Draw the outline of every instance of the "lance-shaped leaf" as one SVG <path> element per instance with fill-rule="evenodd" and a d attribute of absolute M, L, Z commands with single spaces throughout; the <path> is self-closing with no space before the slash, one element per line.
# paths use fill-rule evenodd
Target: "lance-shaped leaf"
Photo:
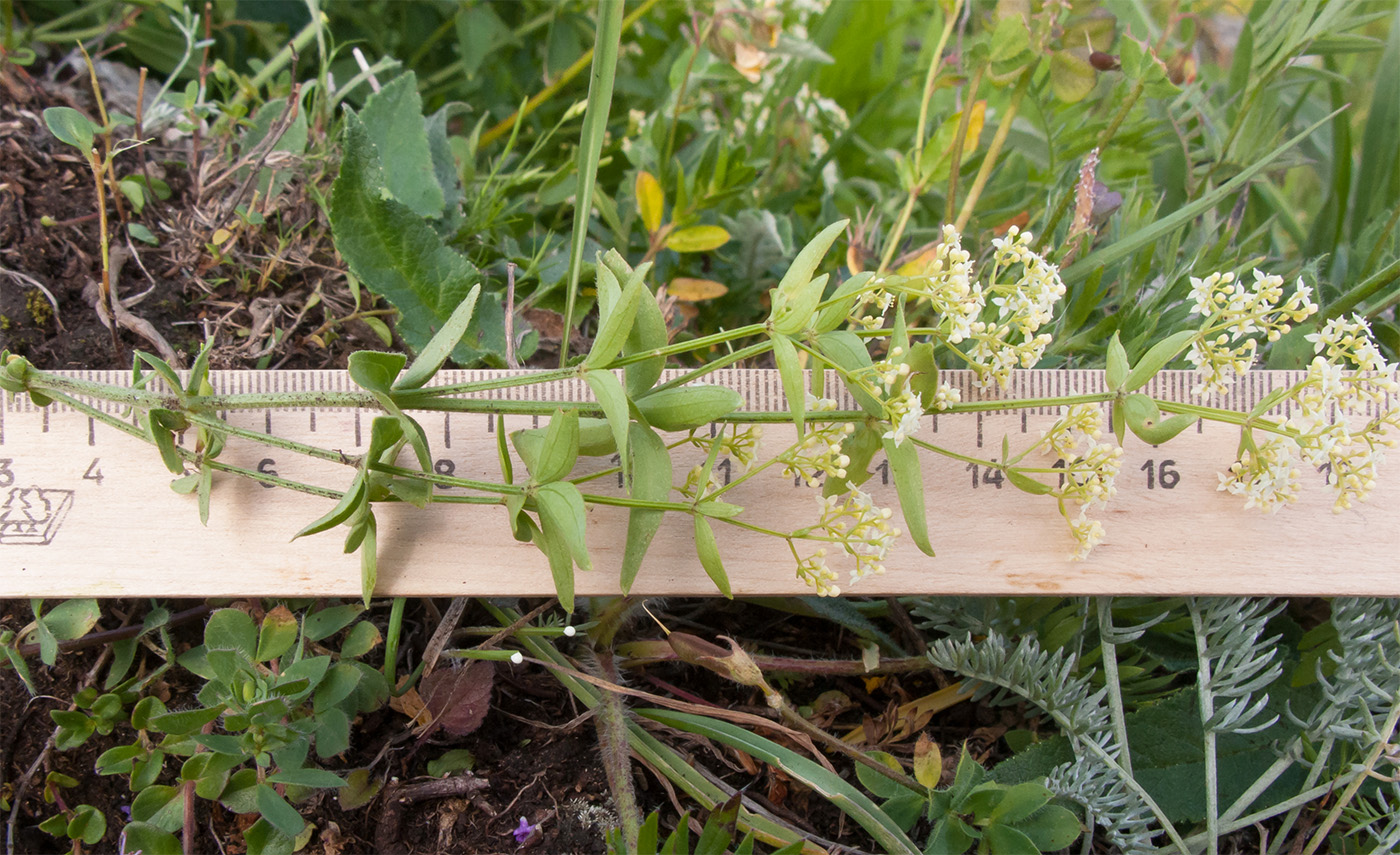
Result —
<path fill-rule="evenodd" d="M 559 481 L 543 485 L 535 495 L 542 524 L 546 531 L 553 531 L 563 540 L 580 569 L 591 570 L 591 562 L 586 545 L 586 526 L 587 514 L 583 498 L 577 487 L 569 482 Z"/>
<path fill-rule="evenodd" d="M 708 225 L 698 225 L 673 232 L 668 237 L 665 244 L 667 248 L 680 253 L 691 253 L 711 251 L 720 247 L 729 241 L 730 235 L 728 231 L 720 226 Z"/>
<path fill-rule="evenodd" d="M 843 220 L 829 226 L 812 239 L 797 255 L 777 287 L 777 291 L 785 300 L 790 300 L 811 281 L 818 265 L 836 239 L 845 229 L 850 220 Z"/>
<path fill-rule="evenodd" d="M 513 471 L 513 464 L 508 450 L 506 433 L 504 427 L 504 415 L 497 415 L 495 429 L 499 465 L 500 465 L 503 481 L 508 484 L 514 484 Z"/>
<path fill-rule="evenodd" d="M 368 351 L 356 351 L 348 357 L 348 372 L 352 380 L 372 394 L 381 407 L 398 421 L 414 450 L 421 468 L 425 471 L 432 471 L 432 458 L 427 446 L 426 434 L 419 423 L 401 409 L 392 397 L 393 384 L 403 370 L 407 360 L 403 354 Z"/>
<path fill-rule="evenodd" d="M 473 317 L 481 286 L 477 283 L 453 311 L 447 322 L 432 338 L 407 370 L 392 385 L 394 389 L 415 389 L 421 387 L 435 374 L 465 336 Z"/>
<path fill-rule="evenodd" d="M 537 547 L 546 555 L 554 582 L 557 597 L 566 611 L 572 613 L 574 609 L 574 563 L 568 546 L 557 532 L 536 526 L 528 517 L 523 517 L 524 523 L 528 528 Z"/>
<path fill-rule="evenodd" d="M 717 542 L 711 526 L 704 516 L 697 513 L 694 517 L 694 538 L 697 555 L 705 571 L 725 598 L 732 599 L 731 586 L 721 560 Z"/>
<path fill-rule="evenodd" d="M 1128 428 L 1143 441 L 1156 445 L 1166 442 L 1172 439 L 1196 421 L 1196 417 L 1185 414 L 1178 414 L 1164 419 L 1155 401 L 1147 395 L 1139 394 L 1131 394 L 1125 399 L 1121 408 Z"/>
<path fill-rule="evenodd" d="M 367 486 L 364 473 L 360 472 L 356 476 L 337 504 L 329 513 L 308 525 L 294 535 L 292 540 L 308 535 L 325 531 L 345 522 L 365 503 L 367 496 Z"/>
<path fill-rule="evenodd" d="M 648 234 L 656 232 L 661 224 L 664 211 L 664 192 L 658 180 L 650 173 L 644 170 L 638 173 L 635 183 L 635 192 L 638 211 Z"/>
<path fill-rule="evenodd" d="M 536 483 L 548 483 L 560 480 L 569 474 L 577 461 L 579 445 L 579 422 L 577 410 L 555 410 L 545 433 L 544 438 L 533 461 L 527 455 L 528 446 L 517 441 L 516 446 Z"/>
<path fill-rule="evenodd" d="M 931 406 L 936 399 L 939 381 L 939 371 L 934 353 L 934 348 L 932 342 L 918 342 L 909 348 L 904 361 L 911 369 L 908 381 L 910 389 L 918 395 L 926 406 Z"/>
<path fill-rule="evenodd" d="M 874 275 L 872 271 L 866 271 L 855 275 L 841 283 L 829 299 L 821 301 L 831 303 L 820 309 L 814 327 L 817 333 L 826 333 L 837 329 L 849 316 L 859 295 Z"/>
<path fill-rule="evenodd" d="M 864 373 L 867 377 L 872 364 L 869 353 L 862 339 L 852 332 L 845 330 L 839 330 L 822 334 L 817 340 L 818 350 L 836 367 L 847 374 Z M 857 384 L 846 380 L 845 384 L 858 405 L 870 415 L 883 418 L 885 409 L 881 403 Z"/>
<path fill-rule="evenodd" d="M 658 709 L 639 710 L 640 715 L 688 732 L 696 733 L 732 746 L 761 761 L 774 765 L 812 789 L 862 826 L 876 842 L 880 851 L 912 855 L 920 851 L 891 818 L 855 786 L 811 760 L 736 725 L 703 716 Z"/>
<path fill-rule="evenodd" d="M 650 425 L 662 431 L 690 430 L 729 415 L 737 409 L 742 402 L 742 396 L 736 391 L 727 387 L 715 385 L 689 385 L 664 389 L 647 395 L 635 401 L 637 409 Z"/>
<path fill-rule="evenodd" d="M 1196 330 L 1184 330 L 1158 342 L 1142 357 L 1129 373 L 1123 387 L 1124 391 L 1133 392 L 1144 386 L 1173 359 L 1200 333 Z"/>
<path fill-rule="evenodd" d="M 1014 468 L 1009 468 L 1004 471 L 1011 484 L 1024 492 L 1034 495 L 1045 495 L 1053 491 L 1052 487 L 1037 480 Z"/>
<path fill-rule="evenodd" d="M 669 339 L 666 323 L 659 306 L 648 290 L 638 302 L 636 317 L 622 352 L 627 356 L 654 351 L 665 346 Z M 665 356 L 657 356 L 630 364 L 625 368 L 626 386 L 629 396 L 635 399 L 652 388 L 664 369 Z M 644 279 L 651 266 L 650 261 L 634 270 L 616 250 L 609 250 L 603 257 L 603 263 L 620 282 L 628 280 L 631 276 L 636 275 Z"/>
<path fill-rule="evenodd" d="M 600 325 L 592 347 L 584 362 L 585 367 L 598 367 L 612 361 L 622 349 L 628 338 L 636 318 L 638 306 L 645 288 L 642 275 L 634 271 L 620 287 L 614 282 L 611 289 L 617 293 L 616 299 L 605 299 L 604 283 L 615 276 L 599 257 L 598 264 Z"/>
<path fill-rule="evenodd" d="M 1122 391 L 1129 376 L 1129 368 L 1127 354 L 1121 342 L 1119 334 L 1116 330 L 1108 346 L 1106 358 L 1106 382 L 1110 391 L 1118 392 Z"/>
<path fill-rule="evenodd" d="M 184 475 L 183 463 L 176 449 L 173 432 L 185 429 L 188 423 L 181 414 L 166 409 L 154 408 L 149 411 L 146 418 L 148 434 L 158 449 L 164 464 L 171 473 Z"/>
<path fill-rule="evenodd" d="M 668 501 L 672 485 L 672 459 L 664 441 L 654 431 L 643 425 L 633 423 L 630 427 L 629 452 L 632 458 L 631 498 L 651 502 Z M 635 507 L 630 509 L 624 554 L 620 577 L 620 589 L 627 594 L 641 567 L 644 557 L 662 521 L 664 510 Z"/>
<path fill-rule="evenodd" d="M 627 445 L 629 418 L 629 410 L 627 397 L 620 381 L 609 370 L 589 371 L 584 377 L 603 410 L 615 444 L 615 450 L 619 455 L 623 476 L 625 482 L 630 471 L 630 463 L 627 452 Z M 584 453 L 583 428 L 581 423 L 580 430 L 580 453 Z"/>
<path fill-rule="evenodd" d="M 812 323 L 815 310 L 820 303 L 828 278 L 827 273 L 813 280 L 790 296 L 785 296 L 775 289 L 771 294 L 773 308 L 771 318 L 772 328 L 781 334 L 795 335 L 804 331 Z"/>
<path fill-rule="evenodd" d="M 930 556 L 935 554 L 930 542 L 927 527 L 921 462 L 915 445 L 907 439 L 898 445 L 891 439 L 883 439 L 883 445 L 898 495 L 902 511 L 910 538 L 921 551 Z"/>
<path fill-rule="evenodd" d="M 377 524 L 373 511 L 366 506 L 366 521 L 360 546 L 362 585 L 362 598 L 364 606 L 368 608 L 375 588 L 377 584 Z"/>
<path fill-rule="evenodd" d="M 799 440 L 803 436 L 805 420 L 805 404 L 806 392 L 803 373 L 795 346 L 787 336 L 775 333 L 771 337 L 774 355 L 789 410 L 793 417 Z"/>

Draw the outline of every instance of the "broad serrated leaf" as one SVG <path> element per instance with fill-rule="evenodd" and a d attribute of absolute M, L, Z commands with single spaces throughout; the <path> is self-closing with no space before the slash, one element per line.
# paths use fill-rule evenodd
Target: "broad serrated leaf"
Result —
<path fill-rule="evenodd" d="M 247 613 L 237 609 L 227 608 L 214 611 L 206 623 L 204 637 L 205 647 L 210 650 L 233 650 L 246 660 L 252 661 L 257 648 L 258 631 L 254 623 Z"/>
<path fill-rule="evenodd" d="M 375 147 L 384 172 L 384 187 L 400 202 L 420 217 L 437 217 L 443 213 L 445 201 L 442 189 L 436 178 L 415 73 L 410 71 L 389 82 L 367 99 L 360 116 L 369 139 Z"/>
<path fill-rule="evenodd" d="M 446 243 L 418 214 L 396 200 L 383 198 L 378 189 L 383 185 L 382 169 L 361 121 L 352 111 L 346 115 L 341 169 L 332 189 L 330 217 L 336 247 L 357 278 L 371 291 L 389 301 L 400 313 L 397 330 L 414 352 L 424 351 L 434 332 L 442 328 L 481 278 L 475 267 Z M 455 345 L 450 357 L 459 364 L 467 364 L 489 353 L 499 360 L 504 349 L 504 316 L 497 297 L 481 298 L 465 340 Z"/>

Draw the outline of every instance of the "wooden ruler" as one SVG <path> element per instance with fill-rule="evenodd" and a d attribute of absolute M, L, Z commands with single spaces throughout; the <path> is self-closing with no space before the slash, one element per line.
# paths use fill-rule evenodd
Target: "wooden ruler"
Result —
<path fill-rule="evenodd" d="M 1209 594 L 1400 595 L 1400 465 L 1383 471 L 1369 502 L 1335 515 L 1324 474 L 1303 465 L 1301 500 L 1272 516 L 1243 508 L 1243 499 L 1217 491 L 1219 473 L 1235 459 L 1238 428 L 1202 421 L 1159 449 L 1128 436 L 1116 500 L 1098 513 L 1108 537 L 1086 562 L 1068 560 L 1074 544 L 1053 499 L 1023 494 L 986 467 L 923 453 L 929 528 L 937 557 L 929 558 L 901 538 L 883 574 L 847 588 L 844 566 L 833 559 L 849 595 L 924 594 Z M 216 476 L 209 525 L 200 526 L 194 496 L 176 495 L 155 448 L 58 404 L 39 409 L 23 395 L 0 404 L 0 596 L 359 596 L 359 558 L 341 554 L 342 530 L 288 542 L 293 533 L 331 508 L 332 500 L 269 487 L 230 475 Z M 547 595 L 554 590 L 544 556 L 509 535 L 504 507 L 452 504 L 416 507 L 379 504 L 379 593 L 397 595 Z M 997 459 L 1006 435 L 1013 453 L 1032 444 L 1058 413 L 1044 410 L 995 411 L 926 417 L 918 437 L 975 458 Z M 373 410 L 290 408 L 235 412 L 229 418 L 240 427 L 355 454 L 366 450 Z M 794 561 L 785 542 L 717 523 L 719 545 L 736 596 L 811 594 L 794 576 Z M 499 481 L 494 418 L 478 413 L 420 413 L 439 473 Z M 715 591 L 695 557 L 689 517 L 668 513 L 632 591 L 647 595 L 708 595 Z M 773 468 L 724 496 L 747 509 L 745 519 L 781 531 L 812 524 L 818 493 Z M 234 438 L 219 460 L 321 486 L 343 490 L 353 469 Z M 1104 388 L 1102 371 L 1021 371 L 1007 393 L 975 390 L 968 372 L 946 372 L 966 403 L 1096 392 Z M 625 509 L 589 506 L 589 543 L 595 569 L 576 579 L 580 595 L 616 594 L 627 520 Z M 215 372 L 211 380 L 219 393 L 354 390 L 343 371 Z M 1296 372 L 1254 372 L 1227 399 L 1189 397 L 1193 374 L 1165 371 L 1145 390 L 1156 397 L 1248 410 L 1272 389 L 1297 382 Z M 785 409 L 776 371 L 723 370 L 709 378 L 742 392 L 745 412 Z M 593 398 L 581 380 L 484 393 L 498 399 L 589 401 Z M 879 454 L 867 488 L 878 504 L 897 507 L 894 487 Z M 792 428 L 767 426 L 759 455 L 761 461 L 793 440 Z M 455 383 L 501 376 L 501 371 L 443 371 L 436 382 Z M 615 474 L 588 482 L 587 493 L 625 495 Z M 704 455 L 688 448 L 675 461 L 677 481 Z M 80 379 L 120 384 L 129 374 L 70 371 Z M 576 475 L 611 467 L 606 458 L 581 458 Z M 829 373 L 830 393 L 844 410 L 856 408 Z M 509 416 L 506 430 L 533 426 L 531 416 Z M 719 461 L 721 479 L 741 474 L 735 461 Z"/>

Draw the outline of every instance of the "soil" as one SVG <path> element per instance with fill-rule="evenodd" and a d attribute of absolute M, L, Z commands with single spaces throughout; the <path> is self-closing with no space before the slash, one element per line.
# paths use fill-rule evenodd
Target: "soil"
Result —
<path fill-rule="evenodd" d="M 219 228 L 230 228 L 228 193 L 210 191 L 232 152 L 189 136 L 166 139 L 117 155 L 118 176 L 142 175 L 169 184 L 170 198 L 149 201 L 139 215 L 127 199 L 106 194 L 113 255 L 112 294 L 142 323 L 113 333 L 100 316 L 101 234 L 91 170 L 77 151 L 51 136 L 41 116 L 45 107 L 68 106 L 97 115 L 84 75 L 51 70 L 45 75 L 8 66 L 0 102 L 0 347 L 25 356 L 40 369 L 127 368 L 135 349 L 155 351 L 167 343 L 176 367 L 186 367 L 207 335 L 215 340 L 212 363 L 215 368 L 336 368 L 353 349 L 384 346 L 368 325 L 350 318 L 355 309 L 320 209 L 310 201 L 306 186 L 327 176 L 295 177 L 268 213 L 293 240 L 279 245 L 249 230 L 221 246 L 214 262 L 209 244 Z M 351 749 L 329 767 L 342 771 L 366 767 L 386 789 L 367 806 L 345 811 L 331 791 L 320 791 L 298 808 L 316 828 L 304 852 L 326 855 L 394 848 L 403 852 L 602 852 L 604 830 L 615 822 L 594 722 L 556 678 L 536 668 L 502 666 L 482 726 L 466 737 L 435 737 L 417 746 L 407 717 L 385 707 L 353 723 Z M 57 770 L 79 782 L 58 794 L 64 805 L 92 804 L 106 815 L 108 832 L 92 851 L 116 851 L 132 798 L 125 776 L 98 776 L 93 763 L 102 752 L 135 738 L 127 724 L 67 752 L 49 750 L 55 727 L 50 712 L 67 709 L 78 690 L 106 679 L 101 646 L 62 652 L 52 668 L 28 657 L 37 695 L 31 696 L 11 668 L 0 669 L 0 801 L 15 804 L 6 827 L 16 853 L 68 851 L 37 825 L 59 809 L 44 799 L 44 776 Z M 826 802 L 737 752 L 648 723 L 649 728 L 757 803 L 811 834 L 857 848 L 869 846 L 863 833 Z M 762 634 L 770 650 L 857 655 L 849 645 L 837 651 L 829 624 L 716 601 L 679 602 L 656 612 L 742 638 Z M 627 674 L 647 690 L 763 714 L 762 698 L 695 668 L 666 664 Z M 386 826 L 386 797 L 427 780 L 426 764 L 455 748 L 471 752 L 480 789 L 457 796 L 436 796 L 404 804 L 400 823 Z M 859 679 L 786 684 L 795 703 L 811 703 L 806 694 L 839 687 L 856 701 L 847 717 L 852 725 L 919 690 L 926 677 L 887 681 L 871 694 Z M 242 818 L 200 798 L 192 851 L 242 853 Z M 668 783 L 634 762 L 634 779 L 643 812 L 661 808 L 668 824 L 694 803 L 673 800 Z M 434 629 L 436 611 L 419 600 L 410 606 L 402 650 L 416 658 Z M 172 709 L 191 704 L 200 681 L 179 668 L 153 689 Z M 141 619 L 148 603 L 103 600 L 98 631 Z M 33 614 L 23 601 L 0 601 L 0 630 L 21 631 Z M 172 631 L 177 653 L 200 642 L 200 620 Z M 161 243 L 152 247 L 128 237 L 127 224 L 144 225 Z M 514 831 L 523 819 L 539 830 L 519 844 Z M 156 654 L 141 648 L 136 667 L 155 668 Z M 949 739 L 963 739 L 975 723 L 959 721 Z M 160 783 L 172 782 L 179 768 L 168 759 Z M 199 603 L 165 602 L 174 613 Z M 991 713 L 968 706 L 970 713 L 991 722 Z"/>
<path fill-rule="evenodd" d="M 84 78 L 46 79 L 8 65 L 4 85 L 13 98 L 0 98 L 0 347 L 25 356 L 40 369 L 128 368 L 135 349 L 164 355 L 178 367 L 186 367 L 207 336 L 215 341 L 211 364 L 217 368 L 342 368 L 349 351 L 385 345 L 355 314 L 355 304 L 331 241 L 325 216 L 306 191 L 315 183 L 328 192 L 330 176 L 307 174 L 298 161 L 280 164 L 296 173 L 276 199 L 258 202 L 237 179 L 237 140 L 168 135 L 116 155 L 114 175 L 168 186 L 171 195 L 163 200 L 147 194 L 140 214 L 126 196 L 107 187 L 111 292 L 137 321 L 112 333 L 97 310 L 102 276 L 101 229 L 92 170 L 76 150 L 55 138 L 43 123 L 44 108 L 68 105 L 90 116 L 98 114 Z M 250 204 L 276 228 L 242 228 L 238 208 Z M 160 242 L 155 247 L 132 238 L 128 226 L 143 227 Z"/>
<path fill-rule="evenodd" d="M 602 832 L 615 821 L 593 718 L 552 675 L 537 667 L 500 665 L 482 727 L 465 737 L 436 736 L 419 745 L 411 735 L 411 719 L 386 707 L 355 722 L 350 750 L 326 766 L 342 773 L 365 767 L 386 789 L 367 806 L 343 810 L 333 791 L 321 791 L 297 807 L 316 828 L 304 852 L 320 855 L 380 851 L 388 840 L 400 852 L 603 852 Z M 103 751 L 135 739 L 127 725 L 69 751 L 49 751 L 32 777 L 28 772 L 55 730 L 49 712 L 69 708 L 68 700 L 83 686 L 106 679 L 99 647 L 61 653 L 53 668 L 29 659 L 38 694 L 31 698 L 12 669 L 0 670 L 0 792 L 12 796 L 25 787 L 13 824 L 15 852 L 60 852 L 66 849 L 36 826 L 58 810 L 42 798 L 44 775 L 55 770 L 79 780 L 78 787 L 61 792 L 66 804 L 93 804 L 106 814 L 109 832 L 93 851 L 113 851 L 132 799 L 125 777 L 95 775 L 93 762 Z M 824 800 L 772 769 L 730 749 L 656 725 L 647 725 L 654 734 L 759 805 L 806 832 L 856 850 L 874 851 L 865 835 Z M 794 647 L 810 655 L 853 659 L 856 645 L 833 634 L 827 622 L 772 612 L 757 606 L 710 600 L 678 600 L 653 611 L 677 628 L 704 621 L 713 634 L 732 634 L 749 649 L 784 656 Z M 784 683 L 784 690 L 795 704 L 819 704 L 818 693 L 840 691 L 849 702 L 831 727 L 836 733 L 888 713 L 894 705 L 937 690 L 936 674 L 914 674 L 880 679 L 824 678 Z M 763 715 L 762 697 L 710 672 L 669 662 L 628 670 L 623 677 L 637 689 Z M 454 749 L 465 749 L 475 758 L 470 774 L 482 780 L 482 789 L 461 796 L 431 797 L 406 806 L 401 824 L 385 836 L 386 799 L 393 785 L 410 788 L 428 781 L 427 763 Z M 943 713 L 927 732 L 948 746 L 966 739 L 985 763 L 999 753 L 999 737 L 1019 715 L 963 703 Z M 242 852 L 240 818 L 216 804 L 198 799 L 196 851 Z M 669 821 L 694 804 L 673 804 L 666 783 L 634 760 L 634 782 L 643 812 L 660 808 Z M 414 601 L 406 614 L 404 650 L 420 651 L 436 625 L 424 601 Z M 189 702 L 200 681 L 175 668 L 170 679 L 151 688 L 172 710 Z M 94 632 L 116 627 L 122 614 L 139 623 L 145 606 L 131 601 L 103 601 L 104 617 Z M 0 630 L 18 631 L 32 618 L 27 602 L 0 600 Z M 195 619 L 172 631 L 177 653 L 199 642 L 203 620 Z M 520 845 L 513 834 L 522 818 L 540 830 Z M 475 606 L 464 615 L 463 625 L 489 625 L 490 618 Z M 582 640 L 560 644 L 560 648 L 587 663 Z M 912 750 L 912 738 L 882 747 L 906 757 Z M 135 667 L 154 668 L 156 655 L 141 648 Z M 172 782 L 179 768 L 168 759 L 160 783 Z M 638 625 L 637 638 L 660 638 L 655 627 Z M 173 601 L 165 605 L 175 612 L 201 603 Z M 381 627 L 388 610 L 373 612 Z"/>

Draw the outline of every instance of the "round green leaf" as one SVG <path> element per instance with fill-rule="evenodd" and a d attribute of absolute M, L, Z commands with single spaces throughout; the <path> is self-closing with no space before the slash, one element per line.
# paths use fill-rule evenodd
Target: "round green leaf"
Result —
<path fill-rule="evenodd" d="M 43 118 L 51 133 L 61 141 L 78 149 L 85 155 L 93 148 L 96 125 L 78 110 L 68 107 L 53 107 L 43 110 Z"/>

